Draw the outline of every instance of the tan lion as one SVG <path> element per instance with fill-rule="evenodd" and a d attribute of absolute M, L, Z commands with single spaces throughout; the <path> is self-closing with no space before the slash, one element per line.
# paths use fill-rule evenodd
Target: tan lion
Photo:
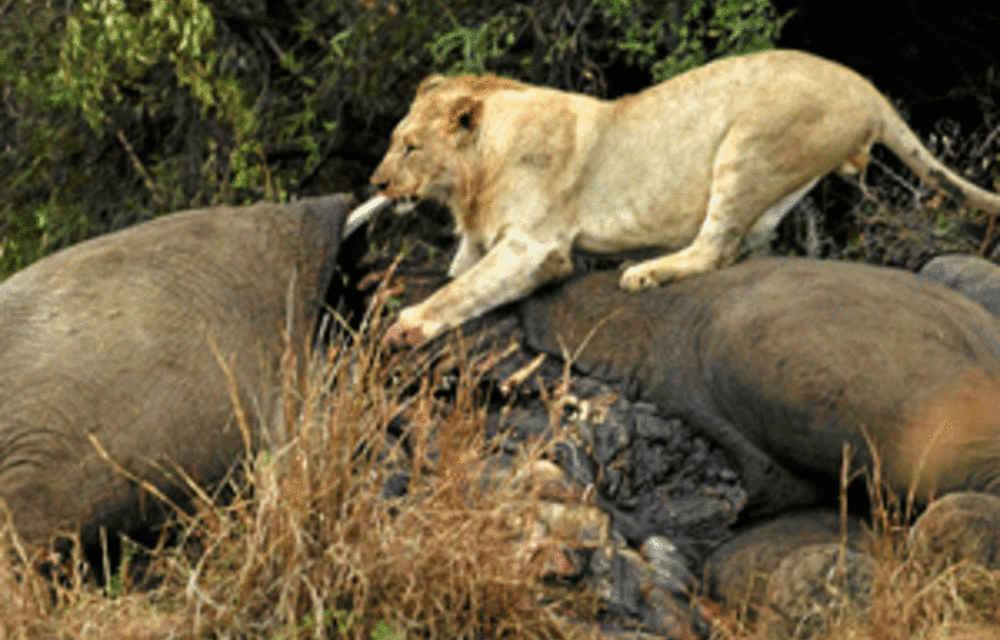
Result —
<path fill-rule="evenodd" d="M 489 76 L 429 77 L 423 81 L 407 116 L 396 126 L 388 152 L 370 180 L 389 198 L 431 199 L 451 208 L 460 239 L 449 273 L 455 279 L 420 304 L 405 309 L 385 337 L 390 344 L 419 343 L 503 303 L 523 297 L 545 282 L 571 273 L 571 248 L 606 253 L 658 247 L 673 252 L 626 268 L 619 285 L 630 292 L 730 264 L 743 237 L 770 232 L 790 208 L 824 175 L 835 170 L 860 171 L 866 166 L 873 143 L 883 143 L 924 180 L 977 209 L 1000 214 L 1000 198 L 965 181 L 934 158 L 889 103 L 866 79 L 840 64 L 797 51 L 772 51 L 715 61 L 634 95 L 607 101 Z"/>

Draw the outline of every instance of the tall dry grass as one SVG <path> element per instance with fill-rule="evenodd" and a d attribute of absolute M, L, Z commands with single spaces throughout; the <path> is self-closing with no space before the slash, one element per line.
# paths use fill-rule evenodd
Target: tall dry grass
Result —
<path fill-rule="evenodd" d="M 359 333 L 352 347 L 332 348 L 323 361 L 310 363 L 306 379 L 296 380 L 294 362 L 286 361 L 284 424 L 275 426 L 274 446 L 250 456 L 232 484 L 233 499 L 223 505 L 195 486 L 194 512 L 178 515 L 181 544 L 154 550 L 144 571 L 146 586 L 131 578 L 129 563 L 102 588 L 84 578 L 82 558 L 55 559 L 61 578 L 49 581 L 31 568 L 47 558 L 22 547 L 8 524 L 3 530 L 0 569 L 0 638 L 252 638 L 283 639 L 343 637 L 382 640 L 397 638 L 564 637 L 565 615 L 579 620 L 593 614 L 596 601 L 580 590 L 554 589 L 540 580 L 551 541 L 542 541 L 526 552 L 522 534 L 534 520 L 539 500 L 535 489 L 500 478 L 483 485 L 485 413 L 475 375 L 457 375 L 445 382 L 446 369 L 411 353 L 387 357 Z M 409 474 L 407 495 L 387 499 L 381 496 L 383 483 L 391 473 Z M 477 366 L 444 356 L 461 370 L 475 370 Z"/>
<path fill-rule="evenodd" d="M 866 540 L 858 541 L 876 560 L 870 600 L 862 605 L 848 593 L 849 576 L 829 576 L 827 608 L 820 617 L 800 626 L 764 603 L 743 602 L 737 611 L 722 611 L 711 606 L 706 608 L 713 630 L 709 640 L 785 640 L 811 638 L 832 640 L 1000 640 L 1000 568 L 990 569 L 971 562 L 949 563 L 911 553 L 910 531 L 914 510 L 914 495 L 896 496 L 882 487 L 880 457 L 874 452 L 873 471 L 870 476 L 862 472 L 848 473 L 851 455 L 845 446 L 845 462 L 842 469 L 840 501 L 842 543 L 847 541 L 848 484 L 861 477 L 866 486 L 870 508 L 870 530 Z"/>
<path fill-rule="evenodd" d="M 479 482 L 489 443 L 484 442 L 485 405 L 480 397 L 477 374 L 485 365 L 462 356 L 461 344 L 445 355 L 448 367 L 410 353 L 388 357 L 359 332 L 350 347 L 334 348 L 300 380 L 289 357 L 285 382 L 286 412 L 272 446 L 249 457 L 231 484 L 234 497 L 225 504 L 197 491 L 193 512 L 177 515 L 180 544 L 153 549 L 140 570 L 128 559 L 104 587 L 85 577 L 80 553 L 62 559 L 22 545 L 7 521 L 0 530 L 0 639 L 121 639 L 185 638 L 286 640 L 316 638 L 396 639 L 597 637 L 593 627 L 583 623 L 600 613 L 596 598 L 581 586 L 545 583 L 545 557 L 561 541 L 545 539 L 526 551 L 523 534 L 534 521 L 540 500 L 536 489 L 507 481 Z M 960 564 L 929 574 L 906 559 L 898 519 L 886 509 L 874 515 L 881 543 L 873 603 L 866 619 L 830 619 L 830 639 L 925 640 L 1000 638 L 1000 572 Z M 773 637 L 768 627 L 723 611 L 712 619 L 714 640 L 743 640 Z M 383 498 L 382 485 L 391 473 L 409 475 L 408 493 L 400 498 Z M 56 567 L 55 578 L 44 577 L 33 568 L 45 560 Z M 529 464 L 544 450 L 527 446 L 522 462 Z"/>

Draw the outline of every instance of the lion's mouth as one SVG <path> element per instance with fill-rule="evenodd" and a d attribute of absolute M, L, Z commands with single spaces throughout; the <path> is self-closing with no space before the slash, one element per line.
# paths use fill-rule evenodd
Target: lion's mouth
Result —
<path fill-rule="evenodd" d="M 414 196 L 409 195 L 398 197 L 394 200 L 393 207 L 394 213 L 401 215 L 411 212 L 416 206 L 419 200 Z"/>

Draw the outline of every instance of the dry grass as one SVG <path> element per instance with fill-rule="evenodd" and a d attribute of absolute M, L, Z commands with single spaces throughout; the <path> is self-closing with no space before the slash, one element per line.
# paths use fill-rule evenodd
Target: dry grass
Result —
<path fill-rule="evenodd" d="M 79 556 L 59 563 L 61 578 L 52 581 L 30 568 L 46 558 L 43 552 L 23 548 L 8 525 L 0 529 L 0 639 L 69 639 L 236 638 L 280 640 L 339 637 L 378 640 L 397 638 L 555 638 L 593 635 L 586 626 L 566 622 L 592 619 L 599 609 L 594 597 L 581 587 L 549 585 L 540 576 L 552 539 L 528 554 L 519 540 L 539 505 L 536 490 L 505 482 L 480 490 L 479 478 L 487 445 L 483 440 L 485 409 L 477 397 L 476 362 L 462 361 L 449 399 L 438 398 L 444 370 L 409 356 L 386 358 L 364 338 L 353 347 L 331 353 L 325 362 L 314 363 L 305 380 L 286 379 L 286 434 L 283 441 L 247 462 L 233 500 L 222 506 L 202 494 L 193 515 L 179 516 L 182 544 L 153 551 L 143 575 L 156 577 L 156 587 L 132 584 L 128 564 L 104 589 L 81 577 Z M 882 545 L 874 601 L 867 620 L 832 620 L 830 638 L 962 640 L 1000 637 L 1000 573 L 961 564 L 931 576 L 904 560 L 899 529 L 881 512 Z M 723 612 L 712 627 L 715 640 L 769 638 L 767 630 Z M 409 473 L 409 492 L 403 498 L 380 498 L 383 481 L 394 470 Z M 540 451 L 528 450 L 523 457 L 529 463 Z"/>
<path fill-rule="evenodd" d="M 81 560 L 61 562 L 62 580 L 51 581 L 26 568 L 44 559 L 20 548 L 9 527 L 2 530 L 6 561 L 0 563 L 0 638 L 255 638 L 280 639 L 341 637 L 387 640 L 394 638 L 564 637 L 565 617 L 587 618 L 597 607 L 593 597 L 547 586 L 540 578 L 553 541 L 544 541 L 529 552 L 521 543 L 521 533 L 534 518 L 539 501 L 536 489 L 508 481 L 481 488 L 485 410 L 476 400 L 478 386 L 472 375 L 455 378 L 449 399 L 438 398 L 443 369 L 407 355 L 387 359 L 364 339 L 358 346 L 331 353 L 325 362 L 315 364 L 302 385 L 289 374 L 285 391 L 292 420 L 284 442 L 256 455 L 245 467 L 234 499 L 222 506 L 201 493 L 193 515 L 180 517 L 183 544 L 155 551 L 144 575 L 157 577 L 156 588 L 131 585 L 125 571 L 111 580 L 110 594 L 81 578 Z M 389 499 L 379 497 L 384 479 L 396 470 L 410 474 L 407 496 Z M 399 400 L 403 388 L 411 390 L 405 403 Z M 462 363 L 465 370 L 476 370 L 475 363 Z"/>
<path fill-rule="evenodd" d="M 761 611 L 746 603 L 737 611 L 722 612 L 711 607 L 707 610 L 713 629 L 710 640 L 778 640 L 806 638 L 821 638 L 830 640 L 1000 640 L 1000 570 L 993 570 L 968 562 L 948 565 L 934 561 L 932 566 L 908 553 L 908 541 L 913 509 L 913 496 L 902 499 L 880 489 L 880 462 L 876 454 L 874 478 L 865 477 L 871 506 L 871 529 L 866 545 L 876 561 L 870 604 L 866 610 L 851 599 L 845 590 L 830 600 L 837 604 L 825 612 L 820 622 L 811 624 L 798 634 L 793 625 L 772 610 Z M 840 496 L 842 520 L 846 517 L 847 495 L 843 489 Z M 846 462 L 842 474 L 842 486 L 846 487 L 849 480 Z M 847 580 L 842 578 L 832 584 L 840 585 Z"/>

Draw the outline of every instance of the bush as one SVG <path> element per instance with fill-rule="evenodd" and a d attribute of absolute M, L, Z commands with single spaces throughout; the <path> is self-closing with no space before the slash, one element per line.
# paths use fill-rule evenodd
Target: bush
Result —
<path fill-rule="evenodd" d="M 13 0 L 0 4 L 0 80 L 4 108 L 0 115 L 0 279 L 61 246 L 169 211 L 214 204 L 274 200 L 360 188 L 381 154 L 390 127 L 402 116 L 418 82 L 431 71 L 493 71 L 537 83 L 604 96 L 620 95 L 719 55 L 771 47 L 787 16 L 778 17 L 768 0 L 593 0 L 570 5 L 531 0 L 522 2 L 455 0 Z"/>

